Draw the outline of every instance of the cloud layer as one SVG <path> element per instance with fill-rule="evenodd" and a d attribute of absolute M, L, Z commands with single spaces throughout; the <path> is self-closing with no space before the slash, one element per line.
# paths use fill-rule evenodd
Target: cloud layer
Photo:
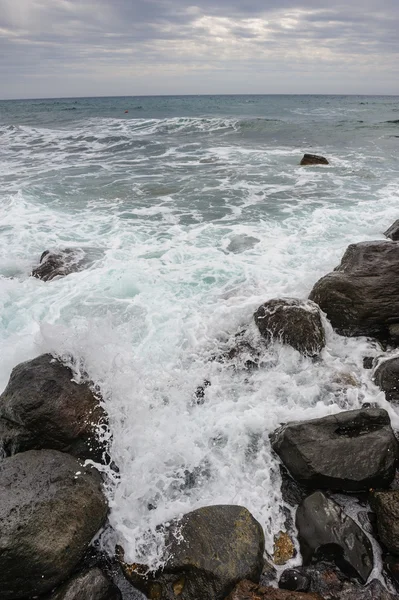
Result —
<path fill-rule="evenodd" d="M 2 98 L 90 95 L 208 93 L 399 93 L 399 6 L 397 0 L 351 0 L 351 4 L 332 0 L 217 0 L 148 0 L 8 0 L 0 0 L 0 72 L 2 84 L 0 94 Z"/>

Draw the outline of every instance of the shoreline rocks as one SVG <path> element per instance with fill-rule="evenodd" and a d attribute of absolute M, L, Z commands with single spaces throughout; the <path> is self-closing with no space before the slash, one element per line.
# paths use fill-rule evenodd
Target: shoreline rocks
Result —
<path fill-rule="evenodd" d="M 386 400 L 394 404 L 399 404 L 399 356 L 382 361 L 377 367 L 374 373 L 373 378 L 375 383 L 381 390 L 385 392 Z"/>
<path fill-rule="evenodd" d="M 305 153 L 300 163 L 301 166 L 307 166 L 324 165 L 328 165 L 329 163 L 327 159 L 325 157 L 318 155 L 313 154 Z"/>
<path fill-rule="evenodd" d="M 388 491 L 375 491 L 371 497 L 371 506 L 376 513 L 378 534 L 381 541 L 388 551 L 399 557 L 399 490 L 390 490 Z"/>
<path fill-rule="evenodd" d="M 99 568 L 95 567 L 84 571 L 75 575 L 68 581 L 62 585 L 54 592 L 42 600 L 122 600 L 121 592 L 117 588 L 103 573 Z"/>
<path fill-rule="evenodd" d="M 321 596 L 317 594 L 288 591 L 271 587 L 265 587 L 255 584 L 250 581 L 241 581 L 225 600 L 324 600 Z"/>
<path fill-rule="evenodd" d="M 66 248 L 58 251 L 51 251 L 47 250 L 43 252 L 40 258 L 38 266 L 33 269 L 31 275 L 36 278 L 46 282 L 58 277 L 63 277 L 75 272 L 82 270 L 84 267 L 84 253 L 81 249 Z"/>

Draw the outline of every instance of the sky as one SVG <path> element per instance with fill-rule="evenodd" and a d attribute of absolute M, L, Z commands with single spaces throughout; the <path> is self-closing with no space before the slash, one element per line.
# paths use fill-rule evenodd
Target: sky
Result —
<path fill-rule="evenodd" d="M 0 99 L 17 98 L 173 94 L 295 93 L 302 94 L 399 94 L 399 0 L 208 0 L 0 0 Z"/>

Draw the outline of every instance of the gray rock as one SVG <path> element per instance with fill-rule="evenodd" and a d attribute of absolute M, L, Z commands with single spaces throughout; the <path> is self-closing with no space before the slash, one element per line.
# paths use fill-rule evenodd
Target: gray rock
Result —
<path fill-rule="evenodd" d="M 319 155 L 309 154 L 304 154 L 300 164 L 301 166 L 316 165 L 327 165 L 329 164 L 328 160 L 324 157 Z"/>
<path fill-rule="evenodd" d="M 399 323 L 399 243 L 388 241 L 373 241 L 349 245 L 343 257 L 341 263 L 335 270 L 318 281 L 315 285 L 309 297 L 325 312 L 333 327 L 340 334 L 350 336 L 370 336 L 385 341 L 390 341 L 390 327 Z"/>
<path fill-rule="evenodd" d="M 107 513 L 107 503 L 102 491 L 101 478 L 96 470 L 83 467 L 81 463 L 70 455 L 53 450 L 31 450 L 0 461 L 0 596 L 2 600 L 14 600 L 44 594 L 65 580 L 79 562 L 94 536 L 104 523 Z"/>
<path fill-rule="evenodd" d="M 244 580 L 239 583 L 226 600 L 324 600 L 320 595 L 311 593 L 310 594 L 306 593 L 284 590 L 285 589 L 277 589 L 273 587 L 264 587 L 253 583 L 253 582 Z"/>
<path fill-rule="evenodd" d="M 32 449 L 50 448 L 67 452 L 77 457 L 101 460 L 105 448 L 98 438 L 98 430 L 100 426 L 106 427 L 106 415 L 88 384 L 78 384 L 72 381 L 72 371 L 48 354 L 45 354 L 19 365 L 13 369 L 7 386 L 0 398 L 0 445 L 7 456 Z"/>
<path fill-rule="evenodd" d="M 135 567 L 122 563 L 122 567 L 126 576 L 132 584 L 143 590 L 151 598 L 159 597 L 163 600 L 175 600 L 176 596 L 183 600 L 223 600 L 239 580 L 246 579 L 258 582 L 264 565 L 264 534 L 260 525 L 245 508 L 238 506 L 225 506 L 221 505 L 201 508 L 185 515 L 182 519 L 174 522 L 167 528 L 166 539 L 167 554 L 163 570 L 147 577 L 141 576 Z"/>
<path fill-rule="evenodd" d="M 252 248 L 261 241 L 253 236 L 250 236 L 243 234 L 241 235 L 236 235 L 232 237 L 228 246 L 227 247 L 227 252 L 236 253 L 241 253 L 247 250 Z"/>
<path fill-rule="evenodd" d="M 378 386 L 384 391 L 387 400 L 395 404 L 399 404 L 399 357 L 395 357 L 390 359 L 385 360 L 378 365 L 373 377 L 376 384 Z"/>
<path fill-rule="evenodd" d="M 322 492 L 318 491 L 307 497 L 298 508 L 296 515 L 296 524 L 298 531 L 298 537 L 304 565 L 308 565 L 313 562 L 325 560 L 331 560 L 345 573 L 359 578 L 362 582 L 366 582 L 373 568 L 373 553 L 370 541 L 361 529 L 350 517 L 346 515 L 338 504 L 325 496 Z"/>
<path fill-rule="evenodd" d="M 85 571 L 74 576 L 67 582 L 45 599 L 48 600 L 121 600 L 122 597 L 120 592 L 102 572 L 99 568 L 94 568 Z"/>
<path fill-rule="evenodd" d="M 308 421 L 289 423 L 278 430 L 271 436 L 272 446 L 294 478 L 301 484 L 314 489 L 318 488 L 347 491 L 366 491 L 371 487 L 388 487 L 394 478 L 398 447 L 398 443 L 391 427 L 388 413 L 382 409 L 371 408 L 344 412 L 318 419 Z"/>
<path fill-rule="evenodd" d="M 263 338 L 268 342 L 275 340 L 290 345 L 301 353 L 307 356 L 317 356 L 325 346 L 325 335 L 319 308 L 312 302 L 299 300 L 291 298 L 284 299 L 273 299 L 260 306 L 254 314 L 255 322 Z"/>
<path fill-rule="evenodd" d="M 376 513 L 378 534 L 381 542 L 392 554 L 399 555 L 399 490 L 390 490 L 388 491 L 378 491 L 373 493 L 371 497 L 371 506 Z"/>
<path fill-rule="evenodd" d="M 396 220 L 384 233 L 385 237 L 386 237 L 394 241 L 399 241 L 399 220 Z"/>
<path fill-rule="evenodd" d="M 84 269 L 85 263 L 85 254 L 83 250 L 76 248 L 67 248 L 57 251 L 51 251 L 47 250 L 43 252 L 40 258 L 39 265 L 32 270 L 32 276 L 43 281 L 49 281 L 57 277 L 63 277 L 71 273 Z"/>

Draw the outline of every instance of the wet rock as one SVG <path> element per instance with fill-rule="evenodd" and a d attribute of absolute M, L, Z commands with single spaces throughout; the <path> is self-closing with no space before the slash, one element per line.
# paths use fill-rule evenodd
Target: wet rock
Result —
<path fill-rule="evenodd" d="M 147 575 L 135 566 L 122 563 L 124 574 L 131 583 L 146 593 L 148 597 L 166 600 L 175 600 L 177 594 L 181 600 L 221 600 L 231 591 L 238 581 L 245 579 L 258 582 L 263 569 L 264 537 L 261 526 L 244 507 L 237 506 L 220 506 L 203 507 L 190 513 L 169 525 L 166 532 L 166 544 L 167 552 L 164 567 L 161 571 Z"/>
<path fill-rule="evenodd" d="M 324 157 L 319 155 L 309 154 L 304 154 L 300 164 L 301 166 L 316 165 L 327 165 L 329 164 L 328 160 Z"/>
<path fill-rule="evenodd" d="M 264 564 L 261 575 L 260 580 L 260 584 L 263 586 L 267 586 L 273 583 L 277 580 L 277 570 L 269 560 L 264 560 Z"/>
<path fill-rule="evenodd" d="M 383 341 L 390 341 L 390 327 L 399 323 L 399 244 L 391 241 L 374 241 L 349 245 L 342 259 L 341 263 L 335 270 L 318 281 L 314 287 L 309 297 L 313 301 L 325 312 L 333 327 L 340 334 L 350 336 L 371 336 Z"/>
<path fill-rule="evenodd" d="M 32 270 L 32 276 L 43 281 L 49 281 L 57 277 L 63 277 L 71 273 L 81 271 L 85 265 L 85 254 L 82 249 L 66 248 L 62 250 L 54 252 L 47 250 L 40 257 L 40 264 Z"/>
<path fill-rule="evenodd" d="M 0 461 L 0 596 L 2 600 L 14 600 L 44 594 L 65 580 L 82 558 L 93 537 L 103 525 L 107 514 L 107 504 L 102 489 L 100 476 L 94 469 L 83 467 L 81 463 L 70 455 L 53 450 L 31 450 Z"/>
<path fill-rule="evenodd" d="M 317 594 L 311 594 L 267 587 L 260 586 L 250 581 L 241 581 L 226 599 L 227 600 L 323 600 L 323 598 Z"/>
<path fill-rule="evenodd" d="M 98 439 L 98 430 L 100 426 L 106 427 L 106 416 L 97 399 L 87 384 L 78 384 L 72 381 L 72 371 L 50 355 L 46 354 L 21 364 L 13 369 L 7 386 L 0 398 L 0 443 L 6 455 L 11 455 L 31 449 L 51 448 L 67 452 L 77 457 L 101 460 L 105 447 Z"/>
<path fill-rule="evenodd" d="M 374 374 L 373 378 L 376 385 L 385 392 L 386 400 L 395 404 L 399 404 L 399 357 L 395 357 L 384 361 L 379 364 Z"/>
<path fill-rule="evenodd" d="M 398 443 L 391 428 L 389 416 L 385 410 L 372 408 L 344 412 L 314 420 L 290 423 L 277 430 L 271 437 L 272 446 L 294 478 L 301 484 L 307 487 L 347 491 L 366 491 L 372 487 L 388 487 L 394 477 L 398 447 Z"/>
<path fill-rule="evenodd" d="M 203 405 L 205 401 L 205 398 L 206 388 L 210 386 L 211 382 L 208 380 L 204 380 L 203 384 L 198 386 L 195 391 L 193 397 L 193 403 L 199 405 Z"/>
<path fill-rule="evenodd" d="M 232 236 L 229 244 L 227 247 L 227 252 L 236 253 L 241 253 L 247 250 L 252 248 L 260 242 L 260 240 L 252 236 L 247 235 L 243 234 L 239 235 Z"/>
<path fill-rule="evenodd" d="M 120 592 L 106 576 L 102 572 L 98 567 L 85 571 L 76 575 L 46 598 L 46 600 L 122 600 L 122 596 Z"/>
<path fill-rule="evenodd" d="M 287 532 L 282 532 L 280 531 L 278 535 L 275 536 L 274 541 L 273 561 L 276 565 L 280 566 L 285 564 L 295 556 L 296 552 L 294 544 L 291 538 Z"/>
<path fill-rule="evenodd" d="M 286 590 L 295 591 L 305 592 L 310 589 L 311 581 L 310 576 L 305 573 L 304 569 L 298 568 L 293 569 L 288 569 L 283 572 L 280 579 L 279 583 L 279 587 Z"/>
<path fill-rule="evenodd" d="M 291 476 L 286 468 L 282 465 L 280 465 L 281 483 L 281 489 L 282 497 L 285 502 L 292 507 L 296 507 L 306 496 L 307 492 L 305 488 L 297 483 Z"/>
<path fill-rule="evenodd" d="M 373 368 L 374 364 L 374 357 L 364 357 L 363 360 L 363 368 L 367 370 L 369 370 Z"/>
<path fill-rule="evenodd" d="M 317 356 L 325 346 L 325 335 L 320 313 L 318 308 L 313 302 L 305 301 L 305 302 L 295 299 L 287 298 L 285 299 L 274 299 L 267 302 L 260 306 L 254 314 L 255 323 L 264 339 L 268 342 L 275 340 L 290 345 L 302 354 L 306 356 Z"/>
<path fill-rule="evenodd" d="M 399 241 L 399 220 L 396 220 L 384 233 L 385 237 L 386 237 L 394 241 Z"/>
<path fill-rule="evenodd" d="M 374 579 L 366 586 L 357 586 L 352 583 L 348 582 L 345 584 L 339 596 L 339 600 L 398 600 L 398 596 L 389 592 L 378 580 Z M 332 596 L 331 600 L 336 600 L 336 598 Z M 327 597 L 325 600 L 329 600 Z"/>
<path fill-rule="evenodd" d="M 378 491 L 373 493 L 371 497 L 371 506 L 376 513 L 378 534 L 381 542 L 392 554 L 399 555 L 399 490 L 390 490 L 388 491 Z"/>
<path fill-rule="evenodd" d="M 397 556 L 387 555 L 384 559 L 384 568 L 390 579 L 394 584 L 397 589 L 399 588 L 399 560 Z"/>
<path fill-rule="evenodd" d="M 366 582 L 373 568 L 373 553 L 370 541 L 361 529 L 350 517 L 346 515 L 338 504 L 318 491 L 306 498 L 297 510 L 296 521 L 299 542 L 304 564 L 326 560 L 334 562 L 340 569 L 344 573 L 351 577 L 356 576 L 361 582 Z"/>

